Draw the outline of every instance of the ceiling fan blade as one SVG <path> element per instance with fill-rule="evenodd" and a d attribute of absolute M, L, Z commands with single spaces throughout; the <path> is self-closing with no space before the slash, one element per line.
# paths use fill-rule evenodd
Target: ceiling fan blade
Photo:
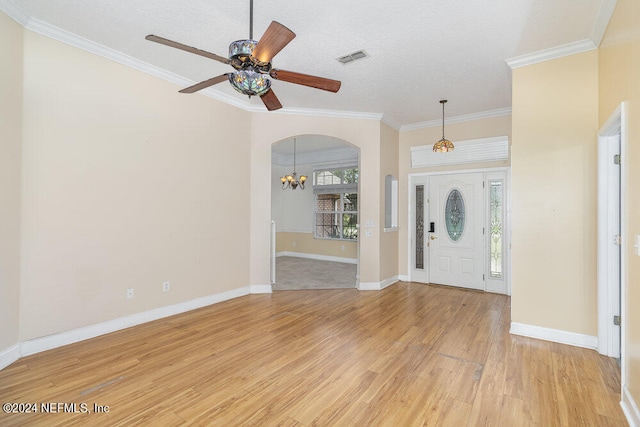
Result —
<path fill-rule="evenodd" d="M 292 83 L 311 87 L 337 93 L 341 86 L 340 81 L 315 76 L 300 73 L 277 69 L 272 69 L 270 72 L 270 76 L 274 79 Z"/>
<path fill-rule="evenodd" d="M 228 80 L 228 74 L 230 73 L 225 73 L 225 74 L 206 80 L 191 86 L 183 89 L 178 92 L 183 93 L 193 93 L 197 91 L 201 90 L 214 85 L 221 82 Z"/>
<path fill-rule="evenodd" d="M 158 36 L 152 35 L 147 35 L 144 39 L 151 41 L 171 47 L 202 56 L 221 62 L 225 64 L 229 64 L 230 63 L 229 59 L 194 47 L 189 46 L 167 39 Z"/>
<path fill-rule="evenodd" d="M 267 91 L 267 92 L 260 96 L 263 102 L 267 109 L 267 110 L 271 111 L 276 110 L 282 108 L 282 106 L 280 102 L 276 96 L 273 90 L 274 89 L 271 89 Z"/>
<path fill-rule="evenodd" d="M 276 21 L 272 21 L 271 23 L 259 41 L 252 53 L 252 56 L 259 61 L 265 63 L 269 63 L 275 55 L 279 52 L 292 40 L 296 37 L 296 34 L 286 27 Z"/>

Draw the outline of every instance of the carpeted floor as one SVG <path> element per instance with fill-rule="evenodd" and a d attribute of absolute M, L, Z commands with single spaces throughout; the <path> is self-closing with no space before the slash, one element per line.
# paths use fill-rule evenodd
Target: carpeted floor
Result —
<path fill-rule="evenodd" d="M 357 264 L 351 264 L 285 256 L 276 257 L 276 284 L 273 285 L 273 290 L 323 289 L 350 288 L 356 288 L 356 278 Z"/>

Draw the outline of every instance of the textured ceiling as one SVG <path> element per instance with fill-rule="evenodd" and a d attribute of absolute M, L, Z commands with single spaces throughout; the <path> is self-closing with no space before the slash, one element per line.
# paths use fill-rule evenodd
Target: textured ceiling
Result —
<path fill-rule="evenodd" d="M 464 116 L 508 109 L 511 105 L 511 71 L 505 60 L 563 45 L 590 40 L 596 46 L 608 18 L 606 12 L 616 0 L 410 0 L 351 2 L 340 0 L 306 1 L 256 0 L 254 7 L 254 38 L 258 40 L 272 19 L 281 22 L 298 36 L 273 59 L 273 67 L 342 80 L 342 89 L 336 94 L 274 80 L 272 87 L 286 110 L 310 109 L 337 112 L 381 114 L 390 123 L 399 127 L 437 120 L 441 117 L 440 99 L 447 98 L 446 117 Z M 144 40 L 146 34 L 154 34 L 225 56 L 230 42 L 249 37 L 249 1 L 176 0 L 120 0 L 98 1 L 76 0 L 0 0 L 0 8 L 21 15 L 24 26 L 54 28 L 184 78 L 186 83 L 198 82 L 232 70 L 228 65 Z M 250 109 L 264 109 L 260 100 L 238 94 L 226 82 L 209 89 Z M 347 65 L 337 62 L 336 58 L 360 49 L 366 50 L 370 57 Z"/>

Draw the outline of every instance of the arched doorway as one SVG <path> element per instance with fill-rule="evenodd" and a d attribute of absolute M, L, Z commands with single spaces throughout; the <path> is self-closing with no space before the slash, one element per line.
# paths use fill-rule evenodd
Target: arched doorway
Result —
<path fill-rule="evenodd" d="M 359 273 L 358 221 L 359 215 L 359 149 L 340 139 L 323 135 L 297 135 L 272 144 L 272 169 L 271 216 L 272 220 L 271 277 L 273 290 L 357 288 Z M 300 184 L 295 189 L 285 181 L 284 186 L 281 178 L 296 172 L 298 180 L 303 175 L 307 177 L 303 188 Z"/>

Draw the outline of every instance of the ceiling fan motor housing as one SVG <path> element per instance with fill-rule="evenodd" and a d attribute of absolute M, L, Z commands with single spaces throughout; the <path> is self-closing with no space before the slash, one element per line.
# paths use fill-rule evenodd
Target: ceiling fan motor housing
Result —
<path fill-rule="evenodd" d="M 237 70 L 248 69 L 246 68 L 251 67 L 256 71 L 261 73 L 268 74 L 272 67 L 270 62 L 265 63 L 258 60 L 252 56 L 252 53 L 258 43 L 258 41 L 250 39 L 244 39 L 242 40 L 236 40 L 229 45 L 229 56 L 230 64 Z"/>

